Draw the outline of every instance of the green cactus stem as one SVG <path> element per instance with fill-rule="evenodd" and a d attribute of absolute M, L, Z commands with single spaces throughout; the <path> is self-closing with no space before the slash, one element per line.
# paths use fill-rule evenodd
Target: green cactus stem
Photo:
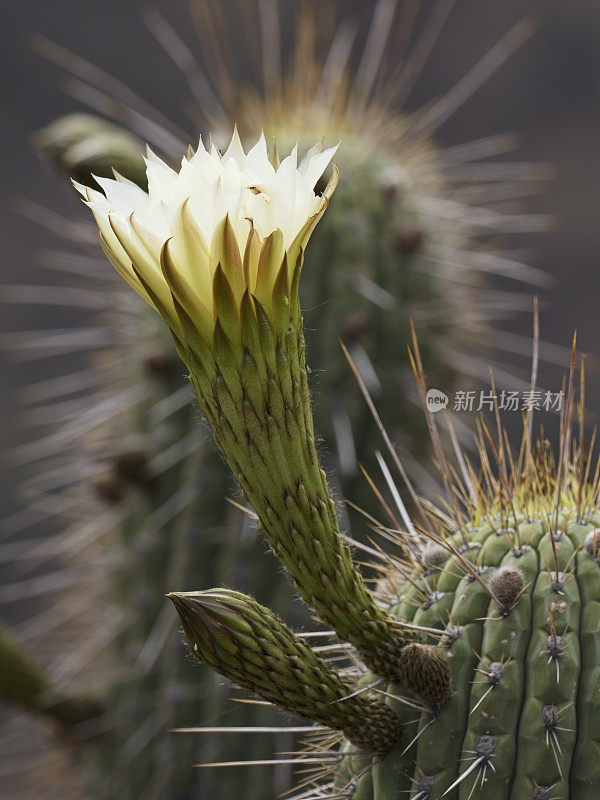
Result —
<path fill-rule="evenodd" d="M 14 705 L 34 714 L 41 714 L 56 723 L 62 733 L 77 738 L 76 728 L 101 716 L 104 710 L 100 703 L 88 696 L 73 694 L 55 688 L 45 674 L 44 670 L 28 657 L 5 626 L 0 623 L 0 700 Z"/>

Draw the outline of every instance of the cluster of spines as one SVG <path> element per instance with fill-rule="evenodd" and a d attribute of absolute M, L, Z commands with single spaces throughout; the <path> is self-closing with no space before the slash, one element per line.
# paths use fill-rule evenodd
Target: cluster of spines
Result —
<path fill-rule="evenodd" d="M 425 558 L 420 569 L 413 569 L 410 582 L 399 582 L 403 596 L 391 612 L 402 621 L 416 626 L 447 648 L 455 687 L 471 685 L 470 691 L 455 691 L 441 714 L 430 708 L 416 724 L 403 706 L 401 687 L 387 687 L 396 711 L 406 722 L 405 738 L 414 736 L 408 749 L 404 742 L 382 762 L 347 759 L 346 777 L 335 782 L 339 792 L 357 783 L 347 797 L 388 797 L 412 780 L 411 798 L 471 797 L 556 798 L 563 796 L 587 797 L 598 776 L 591 756 L 599 741 L 590 724 L 597 705 L 597 666 L 594 659 L 599 633 L 588 629 L 598 601 L 598 564 L 595 550 L 597 515 L 589 514 L 584 526 L 562 517 L 558 548 L 553 526 L 520 517 L 510 548 L 505 537 L 509 524 L 485 525 L 472 531 L 473 541 L 468 550 L 469 567 L 451 551 L 463 540 L 461 534 L 452 537 L 444 564 L 440 552 L 436 573 Z M 474 564 L 483 579 L 483 585 L 472 576 Z M 587 666 L 579 660 L 587 652 L 593 663 Z M 556 581 L 555 557 L 562 577 Z"/>

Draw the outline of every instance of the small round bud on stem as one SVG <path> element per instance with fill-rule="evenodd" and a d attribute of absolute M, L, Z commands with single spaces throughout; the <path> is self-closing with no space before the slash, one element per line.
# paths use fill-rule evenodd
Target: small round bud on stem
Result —
<path fill-rule="evenodd" d="M 490 580 L 489 587 L 500 606 L 504 609 L 510 609 L 518 599 L 523 591 L 524 583 L 523 574 L 517 569 L 509 566 L 499 567 Z"/>
<path fill-rule="evenodd" d="M 435 710 L 442 708 L 448 701 L 451 695 L 451 688 L 450 669 L 447 657 L 444 652 L 434 646 L 415 643 L 407 646 L 402 651 L 400 663 L 400 678 L 409 689 L 422 698 Z"/>

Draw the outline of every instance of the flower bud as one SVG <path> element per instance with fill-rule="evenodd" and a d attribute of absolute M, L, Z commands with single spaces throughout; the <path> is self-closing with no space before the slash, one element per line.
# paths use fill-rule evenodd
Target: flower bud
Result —
<path fill-rule="evenodd" d="M 352 696 L 354 689 L 345 683 L 302 639 L 298 637 L 275 615 L 252 598 L 239 593 L 222 589 L 200 592 L 168 595 L 177 609 L 192 653 L 201 661 L 230 680 L 280 707 L 306 718 L 340 730 L 357 746 L 378 753 L 385 752 L 400 740 L 401 721 L 386 704 L 363 693 Z"/>

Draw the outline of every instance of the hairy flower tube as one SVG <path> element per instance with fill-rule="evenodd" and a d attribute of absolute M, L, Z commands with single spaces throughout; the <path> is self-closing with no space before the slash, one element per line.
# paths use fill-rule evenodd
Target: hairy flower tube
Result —
<path fill-rule="evenodd" d="M 401 738 L 401 724 L 395 713 L 383 701 L 366 694 L 345 683 L 302 639 L 298 637 L 275 615 L 252 598 L 226 589 L 214 589 L 201 592 L 170 594 L 181 620 L 189 646 L 195 657 L 232 681 L 281 707 L 306 718 L 342 731 L 357 747 L 378 753 L 389 751 Z"/>
<path fill-rule="evenodd" d="M 276 154 L 272 165 L 263 135 L 246 155 L 236 132 L 223 156 L 212 143 L 183 159 L 179 174 L 151 154 L 147 161 L 148 193 L 124 180 L 97 179 L 105 194 L 79 186 L 97 220 L 104 252 L 127 282 L 162 315 L 173 333 L 180 356 L 189 369 L 191 382 L 217 443 L 258 516 L 274 552 L 290 574 L 301 596 L 340 637 L 354 645 L 367 665 L 378 674 L 398 679 L 402 648 L 419 637 L 416 632 L 394 627 L 370 596 L 340 535 L 336 510 L 316 453 L 298 289 L 304 250 L 312 232 L 326 208 L 337 181 L 337 169 L 322 196 L 314 193 L 314 186 L 331 161 L 336 148 L 313 147 L 298 166 L 296 149 L 279 164 Z"/>

